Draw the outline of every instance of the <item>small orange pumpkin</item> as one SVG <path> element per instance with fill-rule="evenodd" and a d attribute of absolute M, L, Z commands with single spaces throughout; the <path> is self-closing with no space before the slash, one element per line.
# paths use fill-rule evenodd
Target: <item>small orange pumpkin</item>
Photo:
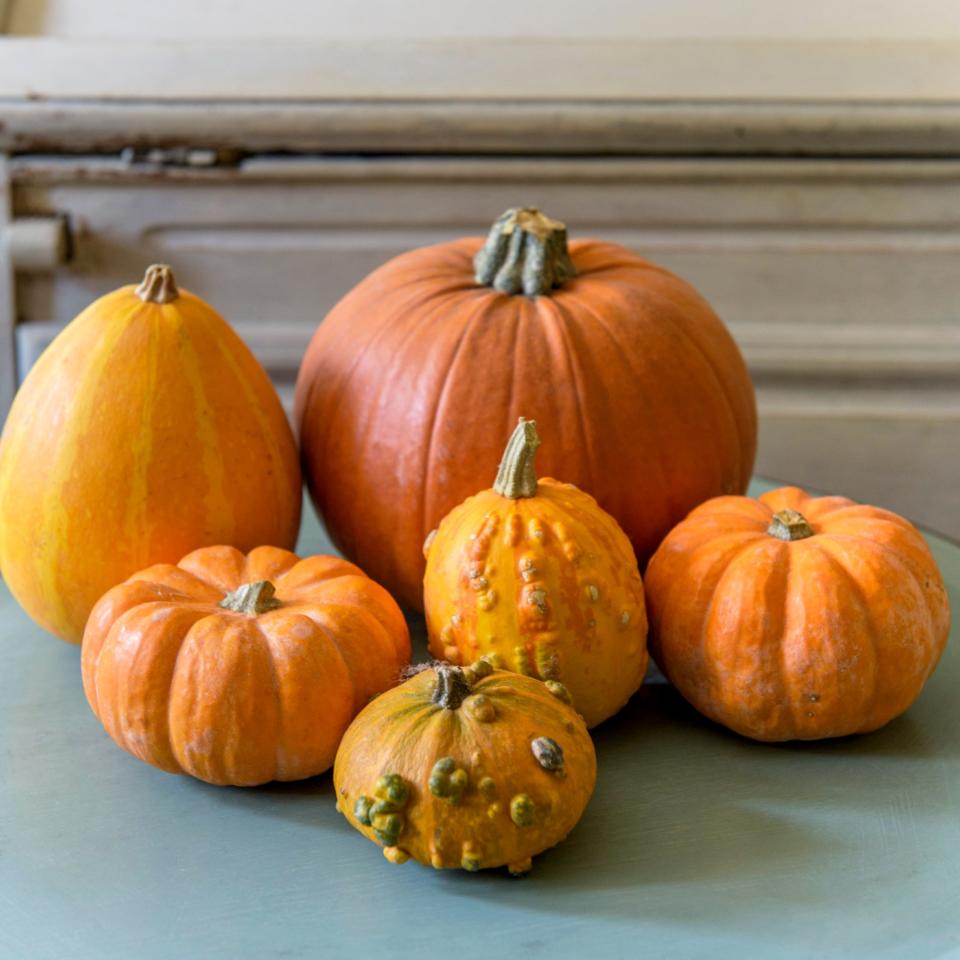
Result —
<path fill-rule="evenodd" d="M 472 496 L 450 513 L 424 544 L 427 561 L 424 596 L 430 651 L 435 657 L 455 663 L 469 663 L 482 655 L 492 655 L 498 666 L 544 679 L 564 682 L 576 706 L 591 727 L 617 712 L 641 685 L 647 665 L 646 638 L 647 627 L 643 586 L 630 542 L 614 520 L 589 495 L 568 484 L 549 479 L 537 480 L 532 463 L 540 443 L 535 422 L 521 419 L 507 447 L 493 488 Z"/>
<path fill-rule="evenodd" d="M 651 652 L 666 676 L 690 703 L 708 717 L 744 735 L 766 741 L 825 738 L 875 730 L 905 711 L 914 701 L 942 654 L 949 631 L 949 606 L 941 577 L 924 539 L 909 522 L 891 512 L 838 497 L 811 497 L 795 486 L 764 493 L 758 500 L 734 496 L 714 498 L 696 509 L 669 534 L 652 559 L 644 576 L 651 622 Z"/>
<path fill-rule="evenodd" d="M 247 551 L 265 542 L 292 548 L 299 528 L 302 491 L 296 443 L 277 394 L 263 368 L 225 320 L 199 297 L 178 289 L 169 266 L 153 265 L 140 286 L 129 285 L 96 300 L 58 335 L 28 374 L 15 399 L 0 438 L 0 568 L 14 596 L 37 624 L 71 642 L 79 644 L 90 610 L 102 594 L 148 564 L 175 561 L 194 548 L 225 542 Z"/>
<path fill-rule="evenodd" d="M 460 868 L 470 871 L 506 865 L 515 875 L 530 870 L 532 857 L 561 841 L 578 822 L 594 789 L 597 769 L 594 748 L 581 717 L 570 707 L 564 686 L 496 670 L 483 658 L 467 669 L 437 663 L 373 700 L 350 725 L 337 754 L 334 775 L 338 809 L 358 831 L 383 846 L 386 859 L 399 864 L 411 857 L 435 868 Z"/>
<path fill-rule="evenodd" d="M 273 780 L 298 780 L 330 768 L 340 739 L 353 716 L 375 695 L 396 683 L 411 654 L 405 617 L 387 592 L 351 563 L 328 555 L 301 559 L 283 548 L 259 547 L 246 556 L 229 545 L 194 550 L 176 565 L 161 564 L 148 568 L 108 592 L 94 607 L 82 641 L 82 675 L 88 702 L 112 738 L 134 756 L 167 771 L 188 774 L 214 784 L 253 785 Z"/>

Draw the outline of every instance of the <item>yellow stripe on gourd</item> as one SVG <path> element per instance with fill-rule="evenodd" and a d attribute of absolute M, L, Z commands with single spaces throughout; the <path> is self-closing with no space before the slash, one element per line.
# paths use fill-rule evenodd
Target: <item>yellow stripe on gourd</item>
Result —
<path fill-rule="evenodd" d="M 41 590 L 46 616 L 56 631 L 70 631 L 70 615 L 63 601 L 64 591 L 59 587 L 62 559 L 71 552 L 71 517 L 62 502 L 62 494 L 78 461 L 84 454 L 80 441 L 82 431 L 91 421 L 96 407 L 97 395 L 115 348 L 128 329 L 133 314 L 142 304 L 112 318 L 100 333 L 94 350 L 87 354 L 88 365 L 74 396 L 69 418 L 70 429 L 63 433 L 47 483 L 41 510 L 41 534 L 33 555 L 34 571 Z"/>

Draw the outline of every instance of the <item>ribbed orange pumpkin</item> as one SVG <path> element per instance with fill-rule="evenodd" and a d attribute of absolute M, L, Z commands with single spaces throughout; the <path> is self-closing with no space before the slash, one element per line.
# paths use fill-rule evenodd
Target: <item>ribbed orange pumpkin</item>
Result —
<path fill-rule="evenodd" d="M 412 858 L 435 869 L 460 868 L 470 871 L 506 865 L 514 875 L 529 871 L 532 857 L 563 840 L 578 821 L 594 789 L 597 769 L 594 748 L 581 717 L 569 706 L 559 685 L 547 686 L 531 678 L 492 669 L 485 659 L 465 669 L 445 664 L 434 664 L 371 702 L 348 728 L 336 757 L 334 777 L 338 809 L 358 831 L 382 845 L 387 859 L 397 864 Z"/>
<path fill-rule="evenodd" d="M 296 780 L 320 773 L 332 766 L 337 746 L 352 717 L 374 696 L 397 683 L 411 653 L 405 618 L 389 594 L 346 560 L 318 555 L 301 560 L 287 550 L 261 546 L 246 556 L 230 546 L 200 548 L 175 565 L 163 564 L 148 568 L 108 592 L 95 606 L 82 641 L 82 674 L 88 702 L 113 739 L 134 756 L 169 772 L 186 773 L 214 784 L 252 785 L 274 780 Z"/>
<path fill-rule="evenodd" d="M 97 300 L 57 337 L 30 372 L 15 399 L 0 441 L 0 570 L 17 600 L 41 626 L 72 642 L 79 642 L 90 610 L 103 592 L 150 563 L 171 562 L 202 545 L 229 543 L 247 551 L 264 542 L 292 548 L 298 533 L 302 492 L 296 444 L 277 395 L 264 370 L 228 324 L 203 300 L 176 287 L 169 267 L 151 266 L 142 285 L 125 287 Z"/>
<path fill-rule="evenodd" d="M 630 543 L 613 518 L 600 509 L 591 496 L 566 483 L 536 477 L 533 461 L 540 444 L 535 422 L 521 419 L 507 446 L 494 486 L 466 500 L 448 515 L 424 546 L 427 559 L 424 595 L 430 650 L 435 657 L 462 664 L 490 654 L 498 666 L 565 685 L 588 726 L 596 725 L 619 710 L 642 683 L 647 665 L 644 589 Z"/>
<path fill-rule="evenodd" d="M 544 475 L 561 476 L 592 494 L 628 535 L 643 565 L 669 529 L 697 504 L 716 494 L 744 492 L 751 474 L 756 438 L 754 395 L 747 370 L 732 338 L 706 302 L 683 280 L 618 245 L 590 240 L 567 243 L 565 227 L 531 209 L 511 210 L 496 222 L 487 241 L 471 238 L 412 251 L 385 264 L 344 297 L 321 324 L 306 354 L 297 384 L 296 413 L 305 471 L 312 496 L 339 548 L 407 604 L 421 608 L 422 539 L 454 507 L 477 490 L 477 479 L 495 470 L 503 440 L 521 415 L 532 417 L 554 441 L 540 462 Z"/>
<path fill-rule="evenodd" d="M 664 673 L 690 703 L 710 718 L 746 736 L 769 741 L 824 738 L 876 730 L 911 706 L 944 650 L 949 630 L 949 609 L 943 582 L 924 539 L 909 522 L 890 512 L 839 497 L 812 497 L 792 486 L 764 493 L 758 500 L 742 497 L 720 497 L 703 504 L 669 534 L 650 562 L 645 578 L 651 625 L 650 649 Z"/>

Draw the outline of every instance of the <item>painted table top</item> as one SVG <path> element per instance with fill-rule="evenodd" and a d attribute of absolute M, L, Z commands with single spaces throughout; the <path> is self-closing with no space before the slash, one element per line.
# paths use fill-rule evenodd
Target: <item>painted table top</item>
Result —
<path fill-rule="evenodd" d="M 335 811 L 330 774 L 301 783 L 249 789 L 219 788 L 149 768 L 116 748 L 87 708 L 79 679 L 79 650 L 40 633 L 0 586 L 0 959 L 5 960 L 157 960 L 346 957 L 364 958 L 451 954 L 462 960 L 503 954 L 537 957 L 765 958 L 853 957 L 926 959 L 960 953 L 960 644 L 956 630 L 942 662 L 915 707 L 877 734 L 817 744 L 770 746 L 751 743 L 704 721 L 663 683 L 648 683 L 623 712 L 595 731 L 600 781 L 584 818 L 565 843 L 537 859 L 530 877 L 517 881 L 498 871 L 475 874 L 391 865 Z M 953 610 L 960 611 L 960 548 L 932 536 L 929 540 L 949 586 Z M 329 548 L 311 514 L 301 542 L 302 553 Z"/>

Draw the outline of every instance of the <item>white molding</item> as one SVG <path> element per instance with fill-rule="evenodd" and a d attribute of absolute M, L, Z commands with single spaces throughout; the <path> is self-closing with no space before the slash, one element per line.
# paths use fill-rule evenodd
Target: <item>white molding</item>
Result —
<path fill-rule="evenodd" d="M 885 409 L 912 405 L 908 395 L 918 386 L 936 392 L 936 384 L 949 383 L 946 405 L 960 417 L 960 401 L 955 392 L 960 382 L 960 329 L 946 330 L 942 327 L 912 324 L 886 329 L 862 326 L 828 327 L 821 325 L 798 327 L 731 324 L 731 329 L 756 379 L 766 383 L 781 378 L 826 382 L 833 380 L 848 386 L 852 377 L 868 388 L 871 381 L 913 383 L 900 402 L 889 402 L 897 393 L 890 390 Z M 294 378 L 314 329 L 307 324 L 281 324 L 265 319 L 234 324 L 237 331 L 272 375 L 280 382 Z M 17 326 L 18 350 L 21 370 L 27 370 L 64 325 L 56 322 L 34 322 Z"/>
<path fill-rule="evenodd" d="M 898 103 L 955 103 L 960 97 L 960 40 L 922 40 L 594 39 L 326 40 L 73 40 L 13 37 L 0 39 L 0 97 L 16 99 L 194 101 L 556 101 L 767 102 L 788 101 Z"/>
<path fill-rule="evenodd" d="M 135 102 L 0 99 L 0 149 L 37 153 L 56 151 L 118 152 L 129 145 L 144 148 L 188 144 L 252 152 L 401 153 L 595 154 L 882 156 L 940 156 L 960 154 L 960 103 L 740 103 L 611 101 L 518 103 L 408 102 L 220 103 L 216 104 Z"/>

